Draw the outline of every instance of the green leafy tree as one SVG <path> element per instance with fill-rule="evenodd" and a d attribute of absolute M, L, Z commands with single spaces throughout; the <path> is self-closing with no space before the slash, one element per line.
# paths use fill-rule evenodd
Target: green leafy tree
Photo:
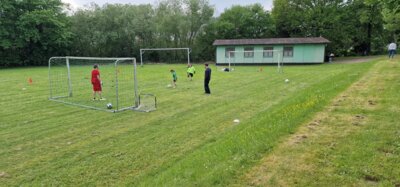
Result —
<path fill-rule="evenodd" d="M 381 52 L 382 47 L 380 47 L 385 45 L 385 41 L 383 39 L 383 20 L 381 12 L 382 12 L 382 5 L 379 0 L 354 0 L 349 5 L 349 14 L 352 14 L 354 19 L 353 23 L 354 23 L 353 27 L 356 31 L 353 36 L 354 46 L 354 53 L 362 55 L 368 55 L 375 52 Z"/>
<path fill-rule="evenodd" d="M 252 38 L 259 38 L 272 37 L 274 34 L 275 27 L 269 12 L 265 11 L 260 4 L 253 4 L 255 5 L 243 6 L 234 6 L 222 13 L 215 24 L 219 37 L 222 39 L 226 38 L 227 39 Z"/>
<path fill-rule="evenodd" d="M 73 44 L 71 50 L 73 55 L 94 56 L 127 56 L 138 55 L 139 48 L 152 45 L 154 42 L 153 35 L 155 32 L 155 24 L 153 23 L 154 11 L 150 5 L 134 5 L 108 4 L 100 8 L 97 4 L 93 4 L 87 9 L 78 11 L 70 18 L 72 23 L 72 30 L 74 34 Z"/>
<path fill-rule="evenodd" d="M 35 1 L 23 0 L 19 1 L 3 0 L 0 5 L 0 37 L 0 53 L 1 57 L 0 62 L 0 66 L 31 65 L 41 65 L 46 64 L 49 57 L 66 53 L 71 33 L 69 30 L 69 24 L 66 15 L 63 11 L 63 3 L 59 0 L 39 0 Z"/>
<path fill-rule="evenodd" d="M 213 47 L 201 45 L 204 44 L 199 39 L 201 34 L 204 33 L 207 26 L 211 23 L 212 17 L 214 13 L 214 8 L 210 5 L 208 0 L 185 0 L 184 3 L 185 7 L 187 7 L 185 12 L 186 16 L 186 20 L 189 24 L 188 30 L 186 36 L 186 42 L 188 46 L 192 48 L 192 55 L 193 60 L 197 61 L 206 59 L 210 59 L 210 55 L 204 55 L 205 53 L 204 49 Z M 209 52 L 205 54 L 210 54 Z"/>
<path fill-rule="evenodd" d="M 156 47 L 189 47 L 193 49 L 192 58 L 197 59 L 197 55 L 201 53 L 196 42 L 200 32 L 203 32 L 205 27 L 211 19 L 214 12 L 213 7 L 209 4 L 208 0 L 168 0 L 166 1 L 161 1 L 157 6 L 155 10 L 156 37 L 158 41 Z M 177 60 L 181 61 L 187 58 L 184 52 L 167 52 L 159 53 L 154 57 L 172 60 L 172 61 Z"/>
<path fill-rule="evenodd" d="M 382 25 L 381 6 L 378 0 L 356 0 L 352 1 L 336 0 L 275 0 L 272 15 L 275 21 L 278 35 L 281 37 L 314 37 L 323 36 L 333 42 L 328 47 L 328 51 L 343 55 L 353 54 L 370 54 L 372 51 L 376 53 L 380 51 L 383 35 Z"/>
<path fill-rule="evenodd" d="M 209 23 L 214 13 L 213 7 L 208 4 L 210 3 L 206 0 L 185 0 L 183 4 L 187 6 L 186 15 L 187 21 L 189 24 L 189 30 L 187 34 L 187 42 L 189 46 L 193 45 L 194 41 L 198 34 L 198 33 L 202 31 L 202 27 L 203 27 Z"/>
<path fill-rule="evenodd" d="M 198 55 L 197 55 L 199 59 L 208 60 L 213 60 L 215 56 L 215 49 L 212 45 L 216 39 L 231 39 L 254 38 L 266 38 L 275 36 L 275 27 L 272 19 L 269 12 L 263 9 L 263 7 L 259 4 L 253 4 L 255 5 L 243 6 L 234 6 L 229 9 L 225 10 L 219 17 L 211 19 L 208 24 L 204 26 L 202 31 L 197 40 L 197 51 L 199 51 Z"/>
<path fill-rule="evenodd" d="M 215 59 L 215 49 L 212 45 L 215 40 L 216 39 L 220 39 L 216 26 L 216 18 L 213 18 L 208 24 L 204 26 L 202 31 L 199 35 L 196 40 L 196 49 L 195 51 L 197 52 L 196 59 L 203 60 L 211 60 Z"/>
<path fill-rule="evenodd" d="M 327 51 L 339 54 L 343 54 L 352 47 L 352 41 L 349 37 L 352 31 L 353 23 L 351 22 L 352 18 L 347 13 L 347 4 L 340 0 L 287 0 L 274 0 L 274 8 L 272 11 L 272 16 L 276 24 L 276 26 L 278 37 L 317 37 L 322 36 L 328 39 L 332 42 L 328 47 Z"/>
<path fill-rule="evenodd" d="M 389 36 L 389 42 L 394 42 L 392 41 L 398 42 L 400 39 L 400 3 L 396 0 L 384 0 L 380 3 L 383 3 L 383 9 L 382 13 L 384 22 L 384 29 L 388 32 Z"/>

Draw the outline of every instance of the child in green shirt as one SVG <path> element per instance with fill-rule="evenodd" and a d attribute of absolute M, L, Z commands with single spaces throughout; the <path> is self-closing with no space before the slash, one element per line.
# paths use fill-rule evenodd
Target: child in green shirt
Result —
<path fill-rule="evenodd" d="M 191 82 L 192 80 L 192 79 L 195 73 L 195 69 L 190 63 L 188 66 L 187 73 L 187 77 L 190 78 Z"/>
<path fill-rule="evenodd" d="M 173 81 L 172 79 L 172 84 L 173 88 L 176 88 L 177 75 L 175 71 L 176 70 L 171 69 L 170 71 L 172 75 Z"/>

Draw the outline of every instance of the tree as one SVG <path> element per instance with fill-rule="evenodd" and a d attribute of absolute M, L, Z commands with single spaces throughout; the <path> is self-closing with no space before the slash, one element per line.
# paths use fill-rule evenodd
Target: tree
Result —
<path fill-rule="evenodd" d="M 186 42 L 188 46 L 192 48 L 192 55 L 193 60 L 199 60 L 210 59 L 210 53 L 205 53 L 204 48 L 210 48 L 212 49 L 211 45 L 204 46 L 202 42 L 199 38 L 200 38 L 201 34 L 205 32 L 205 30 L 211 22 L 214 12 L 214 8 L 209 4 L 208 0 L 185 0 L 184 3 L 187 8 L 185 12 L 186 12 L 186 20 L 189 24 L 189 29 L 186 35 Z"/>
<path fill-rule="evenodd" d="M 255 5 L 243 6 L 234 6 L 222 13 L 215 23 L 219 38 L 224 39 L 229 39 L 252 38 L 259 38 L 272 37 L 274 34 L 274 24 L 270 16 L 269 12 L 265 11 L 260 4 L 253 4 Z"/>
<path fill-rule="evenodd" d="M 124 56 L 138 56 L 139 47 L 151 46 L 154 41 L 155 26 L 154 21 L 154 11 L 151 5 L 133 5 L 107 4 L 101 7 L 94 3 L 87 9 L 78 11 L 70 18 L 72 23 L 72 30 L 74 34 L 73 44 L 71 49 L 72 55 L 93 56 L 111 56 L 115 57 Z"/>
<path fill-rule="evenodd" d="M 211 60 L 215 59 L 215 49 L 212 45 L 215 40 L 216 39 L 220 39 L 216 26 L 216 18 L 213 18 L 208 24 L 203 27 L 203 29 L 199 35 L 196 40 L 196 50 L 197 54 L 195 58 L 203 60 Z"/>
<path fill-rule="evenodd" d="M 16 1 L 6 0 L 0 4 L 0 24 L 1 22 L 0 31 L 0 54 L 2 58 L 0 60 L 0 66 L 31 65 L 41 65 L 46 64 L 49 57 L 56 55 L 65 54 L 68 46 L 71 33 L 68 28 L 69 24 L 65 13 L 63 13 L 63 5 L 60 0 L 44 0 L 30 1 L 26 0 Z"/>
<path fill-rule="evenodd" d="M 193 45 L 195 39 L 202 28 L 203 27 L 209 23 L 213 15 L 214 11 L 207 0 L 185 0 L 184 3 L 185 4 L 187 8 L 186 13 L 187 22 L 189 23 L 189 30 L 187 36 L 187 42 L 189 46 Z"/>
<path fill-rule="evenodd" d="M 296 8 L 296 4 L 290 0 L 274 0 L 273 2 L 273 6 L 274 8 L 272 10 L 271 15 L 274 21 L 278 37 L 290 37 L 294 36 L 301 35 L 301 25 L 303 16 L 302 16 L 300 11 L 299 8 Z"/>
<path fill-rule="evenodd" d="M 381 52 L 381 46 L 385 45 L 383 39 L 383 29 L 382 13 L 382 8 L 381 4 L 379 0 L 353 0 L 350 5 L 349 14 L 352 14 L 356 19 L 353 25 L 357 32 L 353 36 L 354 45 L 354 49 L 355 53 L 362 55 L 367 55 L 374 51 Z"/>
<path fill-rule="evenodd" d="M 205 24 L 197 40 L 197 44 L 198 58 L 206 60 L 213 60 L 215 55 L 215 49 L 212 45 L 216 39 L 231 39 L 254 38 L 260 38 L 275 37 L 275 27 L 272 19 L 269 12 L 264 10 L 260 4 L 253 4 L 255 5 L 243 6 L 234 6 L 229 9 L 225 10 L 225 12 L 220 15 L 220 17 L 211 19 L 208 24 Z"/>
<path fill-rule="evenodd" d="M 280 37 L 316 37 L 323 36 L 332 42 L 327 50 L 340 55 L 345 55 L 353 53 L 360 54 L 370 54 L 371 51 L 379 53 L 382 39 L 382 24 L 381 7 L 378 0 L 350 0 L 346 1 L 342 0 L 275 0 L 272 15 L 276 24 L 277 32 Z"/>
<path fill-rule="evenodd" d="M 383 3 L 383 9 L 382 13 L 384 22 L 384 29 L 388 32 L 390 36 L 388 40 L 389 40 L 389 42 L 395 41 L 399 41 L 400 37 L 400 4 L 395 0 L 384 0 L 380 3 Z"/>

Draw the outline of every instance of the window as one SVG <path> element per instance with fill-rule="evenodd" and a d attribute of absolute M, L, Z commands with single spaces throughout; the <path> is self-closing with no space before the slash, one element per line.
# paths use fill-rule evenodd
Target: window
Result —
<path fill-rule="evenodd" d="M 283 50 L 283 57 L 293 57 L 293 47 L 284 47 Z"/>
<path fill-rule="evenodd" d="M 254 48 L 252 47 L 245 47 L 244 50 L 244 57 L 246 58 L 250 58 L 254 57 Z"/>
<path fill-rule="evenodd" d="M 228 58 L 229 58 L 229 54 L 231 57 L 235 57 L 235 53 L 231 51 L 235 51 L 235 48 L 233 47 L 229 47 L 225 49 L 225 57 Z"/>
<path fill-rule="evenodd" d="M 264 47 L 263 57 L 266 58 L 272 58 L 274 55 L 273 49 L 275 48 L 271 47 Z"/>

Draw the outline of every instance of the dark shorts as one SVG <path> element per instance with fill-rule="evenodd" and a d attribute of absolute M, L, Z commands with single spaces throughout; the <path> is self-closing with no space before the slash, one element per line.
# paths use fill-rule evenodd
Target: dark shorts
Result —
<path fill-rule="evenodd" d="M 192 73 L 188 73 L 188 77 L 193 77 L 194 74 Z"/>

